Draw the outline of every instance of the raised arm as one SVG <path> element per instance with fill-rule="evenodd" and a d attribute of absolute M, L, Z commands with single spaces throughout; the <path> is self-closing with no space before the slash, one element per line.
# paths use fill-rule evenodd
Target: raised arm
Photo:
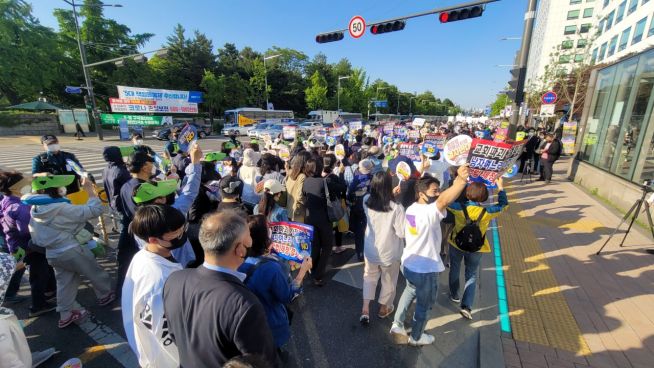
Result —
<path fill-rule="evenodd" d="M 437 207 L 440 212 L 444 211 L 450 204 L 454 202 L 465 188 L 467 183 L 468 175 L 469 177 L 468 168 L 467 164 L 459 167 L 457 171 L 458 175 L 451 186 L 440 194 L 436 202 Z"/>

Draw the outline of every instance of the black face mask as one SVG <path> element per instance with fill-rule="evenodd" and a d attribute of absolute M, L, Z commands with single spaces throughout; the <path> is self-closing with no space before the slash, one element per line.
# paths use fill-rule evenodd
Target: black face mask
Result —
<path fill-rule="evenodd" d="M 425 193 L 426 198 L 427 198 L 426 200 L 427 204 L 431 204 L 435 202 L 437 200 L 438 196 L 427 196 Z"/>
<path fill-rule="evenodd" d="M 185 232 L 184 232 L 181 237 L 166 241 L 170 243 L 170 247 L 164 247 L 170 250 L 174 250 L 182 247 L 187 241 L 187 236 Z"/>

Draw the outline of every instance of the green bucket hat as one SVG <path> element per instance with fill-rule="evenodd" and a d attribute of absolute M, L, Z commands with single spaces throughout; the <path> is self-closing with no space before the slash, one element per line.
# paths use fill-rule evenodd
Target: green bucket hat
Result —
<path fill-rule="evenodd" d="M 147 182 L 140 184 L 136 190 L 133 198 L 134 202 L 138 204 L 148 202 L 160 197 L 164 197 L 175 192 L 177 188 L 177 180 L 175 179 L 168 180 Z"/>
<path fill-rule="evenodd" d="M 204 155 L 204 161 L 211 162 L 222 161 L 227 155 L 223 152 L 210 152 Z"/>
<path fill-rule="evenodd" d="M 71 184 L 75 179 L 75 175 L 49 175 L 47 176 L 40 176 L 34 177 L 31 184 L 34 191 L 43 189 L 54 188 L 65 187 Z"/>

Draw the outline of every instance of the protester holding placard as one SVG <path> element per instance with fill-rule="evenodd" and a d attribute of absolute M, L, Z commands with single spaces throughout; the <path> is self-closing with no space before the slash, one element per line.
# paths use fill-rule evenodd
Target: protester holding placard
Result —
<path fill-rule="evenodd" d="M 427 314 L 436 299 L 438 280 L 438 273 L 444 271 L 445 267 L 440 257 L 441 237 L 440 221 L 446 216 L 446 208 L 456 199 L 466 186 L 468 175 L 468 168 L 464 165 L 459 168 L 457 178 L 451 187 L 439 194 L 439 182 L 433 177 L 424 177 L 418 180 L 416 187 L 417 202 L 406 210 L 405 221 L 405 234 L 406 244 L 402 257 L 402 272 L 407 281 L 407 285 L 400 299 L 392 327 L 390 331 L 397 343 L 407 343 L 416 346 L 427 345 L 433 343 L 434 337 L 424 332 L 427 319 Z M 413 318 L 412 330 L 409 336 L 404 326 L 406 313 L 415 298 L 416 306 Z"/>
<path fill-rule="evenodd" d="M 255 206 L 253 211 L 255 215 L 264 215 L 269 222 L 275 222 L 288 221 L 288 214 L 286 209 L 278 204 L 282 194 L 285 190 L 282 184 L 278 181 L 274 179 L 269 179 L 264 182 L 260 202 Z"/>
<path fill-rule="evenodd" d="M 367 225 L 365 233 L 364 248 L 365 261 L 363 279 L 363 305 L 360 320 L 361 324 L 368 324 L 370 319 L 369 303 L 374 298 L 380 276 L 382 285 L 378 301 L 380 305 L 378 316 L 383 319 L 390 315 L 394 310 L 393 304 L 403 247 L 404 229 L 404 208 L 393 201 L 392 186 L 392 180 L 389 172 L 379 172 L 374 174 L 370 186 L 370 194 L 365 196 L 363 201 L 365 214 L 367 218 Z"/>
<path fill-rule="evenodd" d="M 248 225 L 253 246 L 249 249 L 249 255 L 237 270 L 246 275 L 244 282 L 249 289 L 258 297 L 264 308 L 268 323 L 271 329 L 275 344 L 283 362 L 286 354 L 280 350 L 289 340 L 291 331 L 290 327 L 292 314 L 288 305 L 302 292 L 302 284 L 305 277 L 312 267 L 312 261 L 311 257 L 304 258 L 294 279 L 291 278 L 290 269 L 286 261 L 270 251 L 271 241 L 267 221 L 263 215 L 248 216 Z"/>
<path fill-rule="evenodd" d="M 455 224 L 449 240 L 450 249 L 449 256 L 450 267 L 449 276 L 450 300 L 455 303 L 460 304 L 460 314 L 467 319 L 472 319 L 472 307 L 474 300 L 479 265 L 483 254 L 491 251 L 488 241 L 485 235 L 491 220 L 499 216 L 508 207 L 508 199 L 503 187 L 503 181 L 500 176 L 496 181 L 498 203 L 487 207 L 482 204 L 488 200 L 488 190 L 483 183 L 475 182 L 469 184 L 465 192 L 468 203 L 453 202 L 447 209 L 455 215 Z M 466 226 L 470 226 L 471 222 L 477 225 L 481 238 L 478 244 L 470 244 L 458 237 Z M 465 285 L 462 299 L 459 294 L 460 284 L 459 280 L 460 270 L 462 259 L 465 264 Z M 466 248 L 471 245 L 474 248 Z"/>

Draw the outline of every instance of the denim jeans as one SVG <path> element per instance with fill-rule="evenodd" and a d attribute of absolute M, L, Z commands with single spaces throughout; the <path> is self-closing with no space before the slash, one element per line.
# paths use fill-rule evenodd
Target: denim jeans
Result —
<path fill-rule="evenodd" d="M 479 266 L 483 253 L 479 252 L 471 253 L 462 251 L 451 245 L 450 250 L 450 264 L 449 279 L 450 295 L 454 297 L 459 297 L 460 281 L 459 283 L 461 262 L 464 259 L 465 269 L 465 283 L 463 296 L 461 300 L 461 307 L 471 309 L 474 302 L 475 292 Z"/>
<path fill-rule="evenodd" d="M 438 273 L 419 273 L 413 272 L 405 267 L 403 267 L 402 272 L 406 280 L 406 286 L 399 301 L 397 311 L 394 317 L 394 323 L 400 326 L 404 327 L 404 322 L 406 317 L 406 313 L 414 299 L 416 299 L 416 304 L 412 326 L 411 337 L 415 340 L 419 340 L 425 328 L 427 319 L 427 314 L 436 300 L 438 284 Z"/>

